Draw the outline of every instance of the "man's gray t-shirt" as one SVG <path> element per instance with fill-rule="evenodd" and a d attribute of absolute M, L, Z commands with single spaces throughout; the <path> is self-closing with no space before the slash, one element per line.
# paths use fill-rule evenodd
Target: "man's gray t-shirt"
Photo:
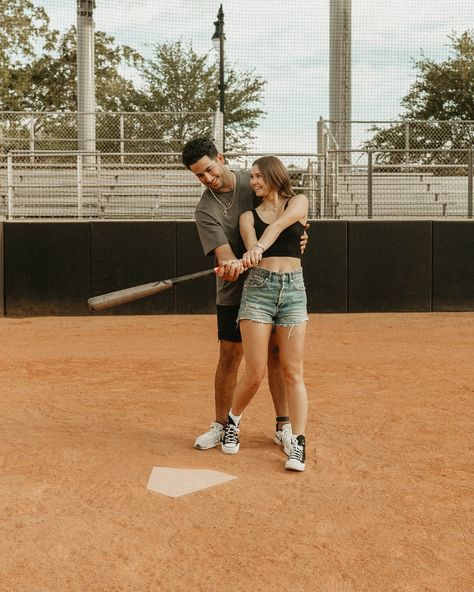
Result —
<path fill-rule="evenodd" d="M 205 256 L 212 254 L 217 247 L 228 243 L 237 258 L 241 258 L 245 250 L 239 229 L 239 218 L 242 213 L 254 208 L 256 197 L 249 184 L 250 178 L 249 171 L 233 171 L 236 176 L 236 187 L 235 200 L 231 209 L 225 214 L 223 208 L 212 194 L 209 189 L 205 190 L 195 210 L 195 217 L 198 231 Z M 217 278 L 217 305 L 239 305 L 246 273 L 242 274 L 234 283 Z M 218 193 L 217 197 L 227 205 L 232 201 L 233 191 L 226 193 Z"/>

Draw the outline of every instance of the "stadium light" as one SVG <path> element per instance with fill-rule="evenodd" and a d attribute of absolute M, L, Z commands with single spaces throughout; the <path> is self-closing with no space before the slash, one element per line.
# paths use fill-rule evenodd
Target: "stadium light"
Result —
<path fill-rule="evenodd" d="M 223 153 L 225 150 L 225 94 L 224 71 L 224 43 L 225 39 L 224 28 L 224 16 L 222 4 L 221 4 L 217 15 L 217 19 L 214 23 L 215 27 L 215 31 L 212 37 L 212 41 L 215 49 L 219 52 L 219 106 L 223 119 Z"/>

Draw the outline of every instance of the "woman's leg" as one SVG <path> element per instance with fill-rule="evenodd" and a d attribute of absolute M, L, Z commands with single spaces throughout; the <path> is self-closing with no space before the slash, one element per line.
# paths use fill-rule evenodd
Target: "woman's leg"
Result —
<path fill-rule="evenodd" d="M 286 386 L 288 398 L 289 413 L 291 418 L 293 434 L 304 434 L 306 429 L 308 402 L 303 373 L 304 347 L 306 328 L 306 321 L 298 325 L 289 327 L 277 326 L 276 333 L 278 340 L 280 355 L 280 362 Z"/>
<path fill-rule="evenodd" d="M 221 444 L 222 451 L 227 454 L 236 454 L 240 449 L 239 434 L 240 417 L 258 389 L 265 375 L 268 353 L 268 344 L 272 328 L 272 324 L 265 324 L 243 319 L 240 323 L 245 362 L 245 370 L 234 391 L 231 410 L 229 412 Z"/>
<path fill-rule="evenodd" d="M 272 328 L 271 324 L 263 323 L 247 320 L 240 320 L 240 327 L 243 345 L 245 364 L 245 370 L 234 391 L 232 406 L 232 413 L 237 416 L 240 416 L 257 391 L 264 377 L 266 371 L 268 352 L 268 345 Z"/>

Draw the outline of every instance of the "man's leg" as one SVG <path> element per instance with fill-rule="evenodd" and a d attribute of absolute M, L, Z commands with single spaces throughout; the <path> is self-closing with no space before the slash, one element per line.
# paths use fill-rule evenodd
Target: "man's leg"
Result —
<path fill-rule="evenodd" d="M 220 346 L 219 359 L 215 375 L 215 401 L 216 421 L 225 426 L 227 415 L 231 407 L 233 394 L 237 381 L 237 374 L 243 355 L 243 348 L 241 342 L 235 342 L 220 340 Z"/>
<path fill-rule="evenodd" d="M 237 374 L 243 355 L 240 331 L 236 320 L 239 306 L 225 306 L 217 305 L 218 336 L 220 344 L 219 359 L 214 379 L 215 399 L 215 420 L 211 425 L 209 430 L 196 439 L 194 447 L 201 450 L 205 450 L 216 447 L 220 443 L 227 417 L 232 401 L 233 392 L 237 382 Z"/>

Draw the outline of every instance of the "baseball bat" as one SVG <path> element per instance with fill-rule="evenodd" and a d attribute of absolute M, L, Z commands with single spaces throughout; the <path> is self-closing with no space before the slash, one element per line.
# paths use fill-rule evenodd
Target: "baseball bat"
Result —
<path fill-rule="evenodd" d="M 219 268 L 214 268 L 187 275 L 156 282 L 136 286 L 124 289 L 93 297 L 88 300 L 89 311 L 100 311 L 156 294 L 171 288 L 176 284 L 207 276 L 217 272 Z"/>

